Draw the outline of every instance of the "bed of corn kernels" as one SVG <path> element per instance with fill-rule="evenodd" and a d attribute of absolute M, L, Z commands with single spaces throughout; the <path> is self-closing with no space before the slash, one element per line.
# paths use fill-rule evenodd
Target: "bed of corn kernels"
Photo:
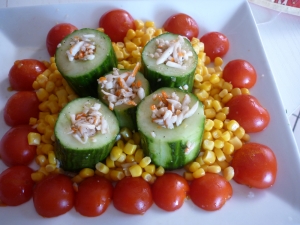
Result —
<path fill-rule="evenodd" d="M 124 178 L 125 176 L 142 177 L 148 182 L 153 183 L 157 176 L 162 176 L 166 170 L 160 166 L 158 167 L 151 163 L 150 157 L 144 155 L 143 151 L 140 146 L 140 138 L 138 132 L 133 132 L 127 129 L 122 129 L 120 133 L 120 138 L 117 142 L 104 162 L 100 162 L 96 164 L 94 169 L 88 168 L 83 169 L 78 173 L 70 173 L 61 169 L 55 157 L 53 144 L 54 142 L 53 133 L 56 120 L 59 112 L 68 102 L 78 97 L 63 78 L 57 69 L 54 58 L 52 56 L 49 62 L 44 62 L 48 69 L 38 76 L 33 86 L 40 101 L 39 109 L 40 111 L 39 118 L 31 118 L 29 123 L 37 128 L 38 132 L 29 134 L 29 143 L 37 146 L 37 155 L 35 161 L 39 165 L 39 169 L 32 174 L 32 179 L 37 182 L 41 180 L 46 176 L 52 173 L 66 173 L 71 176 L 74 183 L 74 187 L 84 179 L 91 176 L 97 175 L 104 176 L 109 180 L 116 181 Z M 249 141 L 250 137 L 245 131 L 236 121 L 227 119 L 226 116 L 230 110 L 224 106 L 233 96 L 237 95 L 250 93 L 248 89 L 233 88 L 231 84 L 225 81 L 222 77 L 222 72 L 223 60 L 218 57 L 213 62 L 206 56 L 204 46 L 197 38 L 192 38 L 191 43 L 199 58 L 197 68 L 195 72 L 193 92 L 204 105 L 204 112 L 206 117 L 202 145 L 199 156 L 192 162 L 186 165 L 182 175 L 189 181 L 202 176 L 207 172 L 222 174 L 227 180 L 231 180 L 234 175 L 234 169 L 229 165 L 232 158 L 232 154 L 243 145 L 243 143 Z M 164 32 L 162 28 L 156 28 L 154 21 L 147 21 L 135 20 L 136 30 L 129 30 L 123 42 L 113 43 L 113 47 L 117 56 L 119 69 L 133 69 L 137 62 L 141 62 L 141 55 L 143 48 L 148 41 Z M 103 31 L 100 27 L 99 30 Z"/>

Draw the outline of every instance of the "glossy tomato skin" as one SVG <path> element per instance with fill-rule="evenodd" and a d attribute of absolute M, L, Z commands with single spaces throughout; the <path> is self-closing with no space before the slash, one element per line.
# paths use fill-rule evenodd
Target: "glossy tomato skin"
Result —
<path fill-rule="evenodd" d="M 248 61 L 241 59 L 237 59 L 231 61 L 226 64 L 223 70 L 222 76 L 225 81 L 229 82 L 234 86 L 232 87 L 245 88 L 251 88 L 255 85 L 257 78 L 257 74 L 255 69 L 252 64 L 251 65 Z"/>
<path fill-rule="evenodd" d="M 158 177 L 152 186 L 152 190 L 153 200 L 157 206 L 164 210 L 169 211 L 174 211 L 180 208 L 183 204 L 187 196 L 187 194 L 189 190 L 189 185 L 187 181 L 181 176 L 175 173 L 168 172 L 170 173 L 166 173 L 162 176 Z"/>
<path fill-rule="evenodd" d="M 268 147 L 264 145 L 257 143 L 250 143 L 250 142 L 243 145 L 239 150 L 234 153 L 233 158 L 230 165 L 234 168 L 235 174 L 233 179 L 238 183 L 249 186 L 249 187 L 262 189 L 267 188 L 271 186 L 275 183 L 277 172 L 277 162 L 276 157 L 273 151 Z"/>
<path fill-rule="evenodd" d="M 134 20 L 130 13 L 124 10 L 120 9 L 116 9 L 107 12 L 100 17 L 99 22 L 99 27 L 103 28 L 105 33 L 111 38 L 111 41 L 116 42 L 123 42 L 128 30 L 131 29 L 135 30 L 135 25 Z"/>
<path fill-rule="evenodd" d="M 113 203 L 115 208 L 120 211 L 129 214 L 143 214 L 150 208 L 153 203 L 151 188 L 149 184 L 143 178 L 139 177 L 126 177 L 119 181 L 118 181 L 114 189 L 113 196 Z"/>
<path fill-rule="evenodd" d="M 205 175 L 199 178 L 193 180 L 190 185 L 190 197 L 194 204 L 203 209 L 209 211 L 214 211 L 219 209 L 223 207 L 227 200 L 229 200 L 232 196 L 232 192 L 233 192 L 231 184 L 222 176 L 218 174 L 212 173 L 206 173 Z"/>
<path fill-rule="evenodd" d="M 8 78 L 9 76 L 9 82 L 12 89 L 18 91 L 28 91 L 33 90 L 32 83 L 36 80 L 37 76 L 43 72 L 48 68 L 41 61 L 34 59 L 24 59 L 20 60 L 16 60 L 10 70 L 9 73 Z"/>
<path fill-rule="evenodd" d="M 169 32 L 181 35 L 186 37 L 190 40 L 192 40 L 193 37 L 197 38 L 199 35 L 199 27 L 196 21 L 190 16 L 186 14 L 182 13 L 178 13 L 171 16 L 166 20 L 163 26 L 164 29 Z"/>
<path fill-rule="evenodd" d="M 212 61 L 217 57 L 223 57 L 228 51 L 230 46 L 228 38 L 223 34 L 219 32 L 209 32 L 201 37 L 200 40 L 200 41 L 204 43 L 204 50 L 207 56 L 209 56 Z"/>
<path fill-rule="evenodd" d="M 260 103 L 254 96 L 244 94 L 235 96 L 225 104 L 229 109 L 229 113 L 227 116 L 228 119 L 236 120 L 239 124 L 241 126 L 245 129 L 246 133 L 254 133 L 259 132 L 263 130 L 268 126 L 270 119 L 269 113 Z"/>
<path fill-rule="evenodd" d="M 54 56 L 58 45 L 65 37 L 74 31 L 79 29 L 77 27 L 69 23 L 60 23 L 58 24 L 57 24 L 50 29 L 47 35 L 46 42 L 47 49 L 49 54 L 51 57 Z"/>
<path fill-rule="evenodd" d="M 104 213 L 112 200 L 113 188 L 112 183 L 103 177 L 97 176 L 92 176 L 94 177 L 87 178 L 79 184 L 78 191 L 76 194 L 75 205 L 75 209 L 82 215 L 89 217 L 93 217 L 98 216 Z"/>
<path fill-rule="evenodd" d="M 4 120 L 8 126 L 15 126 L 24 124 L 28 124 L 29 122 L 30 117 L 38 118 L 39 112 L 39 108 L 38 108 L 40 103 L 37 97 L 35 92 L 31 91 L 19 91 L 14 94 L 10 97 L 6 103 L 4 110 Z"/>
<path fill-rule="evenodd" d="M 28 201 L 32 198 L 34 183 L 32 179 L 31 178 L 31 173 L 34 172 L 30 167 L 24 166 L 12 166 L 14 167 L 10 167 L 3 171 L 0 175 L 0 201 L 9 206 L 17 206 L 22 204 Z"/>
<path fill-rule="evenodd" d="M 74 205 L 75 199 L 75 192 L 73 188 L 71 179 L 65 175 L 61 174 L 53 174 L 55 175 L 50 175 L 38 183 L 36 185 L 34 189 L 33 196 L 33 200 L 34 206 L 38 214 L 44 217 L 55 217 L 63 214 L 71 210 Z"/>
<path fill-rule="evenodd" d="M 35 132 L 37 131 L 30 126 L 28 125 L 20 125 L 18 126 L 10 128 L 6 133 L 5 133 L 0 142 L 0 153 L 1 159 L 4 163 L 6 165 L 10 167 L 11 166 L 22 165 L 26 166 L 30 164 L 34 159 L 36 155 L 36 146 L 30 145 L 28 143 L 28 139 L 27 137 L 29 132 Z"/>

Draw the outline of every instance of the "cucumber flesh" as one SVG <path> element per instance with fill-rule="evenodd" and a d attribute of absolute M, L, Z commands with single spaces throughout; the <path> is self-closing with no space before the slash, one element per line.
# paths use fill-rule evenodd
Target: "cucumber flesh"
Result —
<path fill-rule="evenodd" d="M 154 38 L 148 42 L 144 49 L 142 53 L 142 71 L 145 77 L 149 80 L 152 91 L 156 90 L 163 87 L 174 87 L 181 88 L 190 92 L 192 91 L 194 74 L 197 66 L 198 61 L 198 57 L 191 44 L 188 39 L 176 34 L 168 33 L 164 33 Z M 189 57 L 181 62 L 182 63 L 181 68 L 170 66 L 166 63 L 162 63 L 158 64 L 159 59 L 155 56 L 158 48 L 158 42 L 162 42 L 159 40 L 164 40 L 165 43 L 175 41 L 180 45 L 181 49 L 189 53 Z M 166 47 L 162 48 L 164 52 L 168 52 L 166 43 Z M 177 52 L 177 50 L 173 50 L 173 52 Z"/>
<path fill-rule="evenodd" d="M 62 110 L 59 115 L 56 123 L 54 132 L 55 136 L 55 154 L 60 164 L 61 168 L 68 171 L 77 171 L 83 168 L 95 168 L 95 164 L 105 159 L 109 153 L 115 142 L 119 132 L 119 128 L 117 120 L 114 114 L 99 100 L 91 97 L 85 97 L 76 99 L 68 103 Z M 75 138 L 71 131 L 72 122 L 71 121 L 71 115 L 74 114 L 81 113 L 85 105 L 89 106 L 93 106 L 96 104 L 100 104 L 100 109 L 98 111 L 102 114 L 108 125 L 108 132 L 104 133 L 97 131 L 95 135 L 91 137 L 84 143 Z"/>
<path fill-rule="evenodd" d="M 176 169 L 182 167 L 196 158 L 199 154 L 202 141 L 202 134 L 203 136 L 205 118 L 204 113 L 203 106 L 196 96 L 191 93 L 187 93 L 179 89 L 177 88 L 161 88 L 145 98 L 139 105 L 137 111 L 137 121 L 138 129 L 141 135 L 141 144 L 146 155 L 150 156 L 153 163 L 166 169 Z M 186 94 L 190 95 L 191 101 L 188 106 L 191 108 L 198 103 L 198 107 L 193 115 L 183 120 L 179 126 L 176 126 L 172 129 L 165 128 L 153 122 L 152 121 L 152 112 L 150 109 L 152 105 L 158 105 L 159 100 L 153 100 L 154 96 L 161 93 L 163 90 L 169 97 L 172 93 L 176 93 L 179 97 L 182 100 Z"/>
<path fill-rule="evenodd" d="M 133 89 L 135 94 L 133 98 L 127 98 L 135 103 L 135 105 L 123 103 L 124 104 L 115 104 L 113 107 L 113 111 L 117 118 L 119 123 L 120 128 L 128 128 L 131 130 L 137 130 L 136 117 L 136 112 L 137 106 L 140 102 L 143 99 L 139 96 L 136 91 L 137 89 L 130 86 L 130 89 Z M 98 88 L 98 93 L 99 99 L 105 103 L 108 107 L 110 104 L 108 100 L 109 96 L 103 93 L 114 93 L 118 90 L 124 89 L 119 86 L 116 81 L 117 77 L 121 77 L 124 73 L 132 73 L 132 70 L 119 70 L 115 69 L 115 70 L 105 76 L 107 81 L 113 74 L 115 75 L 114 82 L 116 82 L 113 86 L 117 88 L 110 88 L 102 83 L 99 83 Z M 143 89 L 144 95 L 145 96 L 149 95 L 150 91 L 150 86 L 148 80 L 147 81 L 141 72 L 137 72 L 134 80 L 134 84 L 140 84 Z M 115 97 L 114 102 L 124 99 L 121 94 L 119 97 Z M 128 89 L 126 93 L 130 93 Z"/>
<path fill-rule="evenodd" d="M 83 29 L 75 31 L 63 39 L 56 51 L 55 58 L 56 65 L 58 70 L 72 88 L 80 97 L 84 97 L 88 96 L 97 97 L 97 79 L 110 71 L 117 66 L 117 59 L 114 52 L 110 38 L 104 33 L 94 29 L 87 28 L 83 28 Z M 95 48 L 94 51 L 93 56 L 90 60 L 88 59 L 85 60 L 81 59 L 80 60 L 76 54 L 75 58 L 70 60 L 70 56 L 69 52 L 73 42 L 80 37 L 79 42 L 87 36 L 90 43 L 92 43 Z M 77 54 L 81 53 L 79 51 Z"/>

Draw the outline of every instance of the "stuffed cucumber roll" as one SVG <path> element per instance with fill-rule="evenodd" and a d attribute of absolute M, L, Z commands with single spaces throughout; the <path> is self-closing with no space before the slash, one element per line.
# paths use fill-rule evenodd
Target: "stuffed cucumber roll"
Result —
<path fill-rule="evenodd" d="M 190 92 L 192 91 L 194 75 L 197 65 L 198 61 L 198 57 L 191 44 L 189 40 L 182 36 L 175 34 L 169 33 L 165 33 L 160 35 L 148 42 L 144 49 L 142 53 L 142 63 L 143 73 L 145 77 L 149 80 L 152 91 L 154 91 L 162 87 L 176 87 Z"/>
<path fill-rule="evenodd" d="M 80 30 L 75 31 L 62 40 L 56 51 L 55 60 L 58 70 L 72 88 L 80 97 L 84 97 L 88 96 L 97 97 L 97 79 L 110 71 L 117 66 L 117 61 L 110 38 L 104 33 L 94 29 L 85 28 Z"/>
<path fill-rule="evenodd" d="M 119 132 L 119 128 L 117 120 L 115 116 L 100 100 L 90 97 L 76 99 L 68 103 L 62 110 L 59 115 L 56 123 L 54 132 L 55 136 L 55 154 L 60 164 L 60 167 L 68 171 L 76 171 L 85 168 L 94 168 L 96 163 L 105 159 L 109 153 L 115 142 Z"/>
<path fill-rule="evenodd" d="M 186 92 L 176 88 L 161 88 L 145 98 L 139 105 L 137 111 L 137 120 L 138 130 L 141 135 L 141 144 L 146 155 L 150 156 L 152 162 L 158 166 L 162 166 L 166 169 L 174 169 L 182 167 L 196 158 L 200 151 L 200 147 L 202 140 L 202 136 L 204 129 L 205 117 L 202 103 L 191 93 Z"/>
<path fill-rule="evenodd" d="M 98 91 L 99 99 L 105 103 L 115 114 L 119 122 L 119 126 L 122 128 L 128 128 L 131 130 L 137 130 L 136 119 L 136 112 L 137 106 L 140 102 L 145 96 L 149 95 L 150 89 L 149 82 L 145 78 L 142 73 L 139 72 L 140 63 L 138 63 L 133 70 L 120 70 L 115 68 L 112 72 L 98 79 L 99 86 L 98 87 Z"/>

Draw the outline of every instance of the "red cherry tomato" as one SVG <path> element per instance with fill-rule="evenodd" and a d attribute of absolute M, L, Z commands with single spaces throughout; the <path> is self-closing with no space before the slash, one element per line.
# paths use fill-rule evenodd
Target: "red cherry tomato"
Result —
<path fill-rule="evenodd" d="M 68 35 L 74 31 L 79 29 L 77 27 L 69 23 L 61 23 L 52 27 L 49 31 L 47 35 L 46 42 L 47 49 L 50 56 L 54 56 L 57 48 L 57 45 Z"/>
<path fill-rule="evenodd" d="M 233 179 L 238 183 L 246 185 L 253 188 L 261 188 L 259 189 L 267 188 L 271 186 L 275 183 L 277 172 L 277 162 L 276 157 L 273 151 L 268 147 L 264 145 L 257 143 L 245 143 L 239 150 L 234 153 L 233 158 L 230 165 L 234 168 L 235 174 Z"/>
<path fill-rule="evenodd" d="M 11 68 L 9 72 L 9 81 L 11 86 L 13 90 L 20 91 L 28 91 L 33 90 L 32 83 L 36 80 L 37 76 L 44 72 L 47 68 L 41 61 L 33 59 L 24 59 L 22 60 L 16 60 Z"/>
<path fill-rule="evenodd" d="M 157 206 L 167 211 L 174 211 L 180 208 L 183 204 L 189 190 L 189 185 L 185 179 L 181 176 L 175 173 L 166 173 L 162 176 L 158 177 L 152 186 L 152 189 L 153 199 Z"/>
<path fill-rule="evenodd" d="M 112 199 L 113 189 L 112 183 L 103 177 L 98 176 L 94 176 L 84 180 L 84 181 L 79 184 L 78 191 L 76 194 L 75 204 L 75 208 L 80 214 L 85 216 L 92 217 L 98 216 L 105 212 L 110 203 Z"/>
<path fill-rule="evenodd" d="M 13 127 L 5 133 L 0 142 L 0 155 L 3 162 L 8 166 L 25 165 L 25 166 L 30 164 L 34 159 L 36 155 L 36 146 L 30 145 L 28 143 L 28 139 L 27 137 L 29 132 L 35 132 L 37 131 L 30 126 L 28 125 L 18 125 L 20 126 Z"/>
<path fill-rule="evenodd" d="M 217 57 L 222 57 L 228 52 L 230 44 L 228 39 L 224 34 L 217 32 L 209 32 L 200 38 L 200 41 L 204 43 L 204 50 L 207 56 L 209 56 L 212 61 Z"/>
<path fill-rule="evenodd" d="M 196 21 L 191 17 L 190 16 L 183 13 L 180 13 L 173 15 L 166 20 L 163 26 L 163 27 L 166 31 L 184 36 L 191 40 L 193 37 L 197 38 L 199 34 L 199 27 Z"/>
<path fill-rule="evenodd" d="M 236 120 L 245 130 L 248 133 L 259 132 L 266 128 L 269 124 L 270 118 L 269 112 L 265 109 L 255 97 L 251 95 L 247 95 L 243 94 L 244 95 L 239 95 L 235 96 L 225 104 L 227 105 L 225 106 L 229 107 L 229 113 L 227 116 L 228 119 Z"/>
<path fill-rule="evenodd" d="M 236 59 L 231 61 L 227 63 L 223 70 L 223 74 L 222 76 L 225 81 L 229 82 L 234 86 L 232 87 L 245 88 L 250 88 L 254 86 L 256 82 L 257 78 L 257 76 L 255 68 L 248 62 L 244 60 L 240 59 Z"/>
<path fill-rule="evenodd" d="M 116 42 L 123 42 L 124 38 L 126 35 L 128 30 L 131 29 L 135 29 L 135 25 L 133 17 L 126 11 L 121 9 L 117 9 L 109 11 L 102 15 L 99 21 L 99 27 L 103 28 L 105 33 L 111 38 L 111 41 Z"/>
<path fill-rule="evenodd" d="M 26 166 L 13 166 L 3 171 L 0 175 L 0 200 L 5 204 L 11 206 L 16 206 L 24 203 L 31 199 L 33 193 L 33 189 L 34 185 L 35 184 L 31 178 L 31 174 L 33 171 L 32 169 Z"/>
<path fill-rule="evenodd" d="M 220 209 L 226 202 L 226 201 L 230 199 L 232 195 L 232 186 L 225 178 L 218 174 L 210 173 L 206 173 L 205 175 L 199 178 L 193 180 L 190 185 L 190 197 L 194 204 L 203 209 L 209 211 L 214 211 Z"/>
<path fill-rule="evenodd" d="M 63 214 L 69 211 L 73 207 L 75 199 L 75 191 L 74 191 L 71 179 L 65 175 L 61 174 L 56 174 L 54 175 L 50 175 L 43 180 L 38 183 L 37 184 L 34 189 L 33 196 L 33 200 L 34 206 L 38 214 L 44 217 L 55 217 Z"/>
<path fill-rule="evenodd" d="M 113 194 L 113 203 L 115 208 L 120 211 L 129 214 L 143 214 L 150 208 L 153 203 L 151 188 L 149 184 L 141 177 L 125 177 L 125 178 L 117 182 Z"/>
<path fill-rule="evenodd" d="M 28 124 L 29 122 L 30 117 L 38 118 L 39 113 L 39 109 L 38 107 L 40 103 L 37 97 L 35 92 L 31 91 L 20 91 L 11 96 L 6 103 L 4 110 L 4 120 L 8 126 L 15 126 L 24 124 Z"/>

